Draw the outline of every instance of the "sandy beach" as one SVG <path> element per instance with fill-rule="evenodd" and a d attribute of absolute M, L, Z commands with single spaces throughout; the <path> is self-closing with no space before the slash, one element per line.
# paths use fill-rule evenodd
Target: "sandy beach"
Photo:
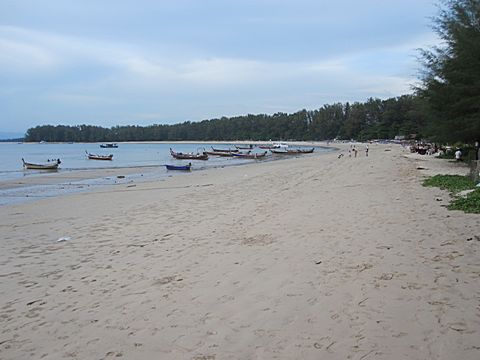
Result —
<path fill-rule="evenodd" d="M 107 187 L 89 192 L 0 207 L 0 359 L 325 359 L 480 359 L 480 216 L 445 209 L 450 195 L 436 188 L 424 188 L 421 183 L 425 176 L 449 173 L 467 174 L 467 166 L 423 156 L 412 156 L 399 145 L 371 145 L 368 158 L 362 150 L 355 159 L 333 153 L 310 157 L 194 172 L 149 183 Z M 340 145 L 340 151 L 345 155 L 349 145 Z"/>

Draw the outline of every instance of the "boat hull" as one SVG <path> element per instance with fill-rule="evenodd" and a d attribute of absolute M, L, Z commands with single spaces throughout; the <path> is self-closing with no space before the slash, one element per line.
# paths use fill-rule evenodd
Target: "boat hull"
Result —
<path fill-rule="evenodd" d="M 113 155 L 111 156 L 104 156 L 92 155 L 88 155 L 88 159 L 93 160 L 100 160 L 109 161 L 113 160 Z"/>
<path fill-rule="evenodd" d="M 59 166 L 59 162 L 57 161 L 50 164 L 37 164 L 25 162 L 23 158 L 22 160 L 24 169 L 41 170 L 57 170 Z"/>
<path fill-rule="evenodd" d="M 273 154 L 286 155 L 287 155 L 306 154 L 315 152 L 314 151 L 314 148 L 310 148 L 312 149 L 304 149 L 306 150 L 301 149 L 291 150 L 292 149 L 286 150 L 276 150 L 272 149 L 270 150 Z"/>
<path fill-rule="evenodd" d="M 168 170 L 185 171 L 190 171 L 191 169 L 191 164 L 182 166 L 172 165 L 165 165 L 166 169 Z"/>
<path fill-rule="evenodd" d="M 237 152 L 240 150 L 236 149 L 219 149 L 212 147 L 212 151 L 215 152 L 221 152 L 226 153 Z"/>
<path fill-rule="evenodd" d="M 113 144 L 107 143 L 109 144 L 101 144 L 100 147 L 103 148 L 118 148 L 118 145 L 117 144 Z"/>
<path fill-rule="evenodd" d="M 251 150 L 255 147 L 254 146 L 250 144 L 251 145 L 245 145 L 247 146 L 241 145 L 235 145 L 236 148 L 240 150 Z"/>
<path fill-rule="evenodd" d="M 267 155 L 267 151 L 266 151 L 262 153 L 233 153 L 231 154 L 235 157 L 249 159 L 256 159 L 263 158 Z"/>
<path fill-rule="evenodd" d="M 216 156 L 227 157 L 231 157 L 233 156 L 232 152 L 225 152 L 211 151 L 207 151 L 205 152 L 209 155 Z"/>
<path fill-rule="evenodd" d="M 188 154 L 174 151 L 170 148 L 170 152 L 172 156 L 173 157 L 177 159 L 188 160 L 208 160 L 208 155 L 206 152 L 194 154 L 192 153 Z"/>
<path fill-rule="evenodd" d="M 85 151 L 86 155 L 87 155 L 88 159 L 93 160 L 104 160 L 111 161 L 113 158 L 113 154 L 105 155 L 92 154 Z"/>

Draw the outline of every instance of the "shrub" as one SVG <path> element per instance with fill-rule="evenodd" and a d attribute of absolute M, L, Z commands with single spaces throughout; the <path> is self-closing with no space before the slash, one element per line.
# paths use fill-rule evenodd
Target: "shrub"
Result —
<path fill-rule="evenodd" d="M 461 191 L 475 188 L 475 184 L 469 177 L 458 175 L 436 175 L 426 179 L 423 183 L 424 186 L 437 187 L 448 190 L 452 193 L 457 193 Z"/>
<path fill-rule="evenodd" d="M 473 213 L 480 214 L 480 189 L 476 189 L 465 197 L 457 197 L 449 204 L 447 208 L 451 210 L 461 210 L 467 213 Z"/>

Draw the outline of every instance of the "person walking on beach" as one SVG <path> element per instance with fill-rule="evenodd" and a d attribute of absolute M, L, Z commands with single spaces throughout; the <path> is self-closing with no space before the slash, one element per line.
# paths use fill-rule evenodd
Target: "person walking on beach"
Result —
<path fill-rule="evenodd" d="M 356 158 L 357 156 L 357 148 L 356 150 L 355 146 L 353 146 L 354 157 Z"/>
<path fill-rule="evenodd" d="M 367 158 L 368 157 L 369 147 L 367 143 L 365 150 L 365 154 Z"/>

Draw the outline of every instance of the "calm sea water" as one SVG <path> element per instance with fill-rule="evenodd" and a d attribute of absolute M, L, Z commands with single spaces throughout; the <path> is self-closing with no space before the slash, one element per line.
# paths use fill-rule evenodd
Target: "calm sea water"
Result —
<path fill-rule="evenodd" d="M 140 143 L 118 143 L 119 147 L 105 149 L 100 147 L 100 143 L 74 143 L 70 144 L 7 143 L 0 143 L 0 182 L 44 175 L 46 173 L 38 170 L 24 170 L 22 164 L 22 158 L 31 163 L 43 163 L 50 159 L 61 159 L 61 164 L 57 173 L 66 173 L 79 170 L 95 169 L 124 168 L 144 168 L 149 170 L 146 174 L 142 169 L 142 181 L 155 179 L 179 173 L 165 170 L 164 164 L 184 165 L 191 161 L 193 171 L 217 167 L 239 165 L 247 163 L 268 161 L 284 158 L 268 154 L 265 160 L 257 160 L 210 156 L 208 161 L 194 160 L 175 160 L 170 154 L 170 148 L 178 152 L 200 152 L 204 149 L 211 150 L 211 146 L 218 148 L 235 148 L 230 144 Z M 86 187 L 112 184 L 112 179 L 89 179 L 67 184 L 38 185 L 27 187 L 0 190 L 0 205 L 16 202 L 24 201 L 29 198 L 54 196 L 64 193 L 69 193 L 77 191 L 84 191 Z M 113 154 L 113 161 L 88 160 L 85 151 L 102 155 Z M 317 147 L 315 153 L 331 151 L 327 148 Z M 130 181 L 134 175 L 129 175 L 124 181 Z M 253 152 L 261 152 L 266 151 L 256 148 Z M 307 154 L 301 156 L 312 156 Z"/>

